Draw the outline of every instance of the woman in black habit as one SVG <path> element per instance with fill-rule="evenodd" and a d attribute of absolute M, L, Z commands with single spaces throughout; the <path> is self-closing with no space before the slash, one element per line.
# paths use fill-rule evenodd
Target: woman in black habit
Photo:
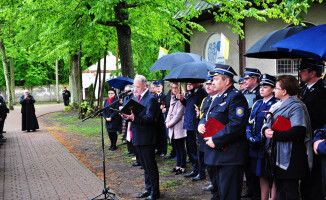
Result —
<path fill-rule="evenodd" d="M 35 100 L 28 92 L 28 90 L 24 90 L 24 94 L 20 99 L 20 104 L 22 104 L 21 112 L 22 114 L 22 131 L 26 131 L 25 130 L 28 132 L 32 130 L 33 131 L 40 128 L 39 127 L 38 122 L 35 114 L 35 110 L 34 106 Z"/>

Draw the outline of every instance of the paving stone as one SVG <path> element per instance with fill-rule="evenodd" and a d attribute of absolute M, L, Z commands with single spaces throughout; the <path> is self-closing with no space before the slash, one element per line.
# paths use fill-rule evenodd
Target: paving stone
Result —
<path fill-rule="evenodd" d="M 89 199 L 101 193 L 103 189 L 103 183 L 75 157 L 39 123 L 40 129 L 35 132 L 25 132 L 21 131 L 21 119 L 20 106 L 16 106 L 14 110 L 10 112 L 6 120 L 4 130 L 6 130 L 5 137 L 7 137 L 7 141 L 4 145 L 0 147 L 0 199 L 8 200 L 11 199 L 64 199 L 77 199 Z M 48 105 L 36 105 L 36 115 L 41 116 L 47 113 L 63 111 L 63 104 L 50 104 Z M 115 199 L 120 199 L 119 197 L 115 196 Z"/>

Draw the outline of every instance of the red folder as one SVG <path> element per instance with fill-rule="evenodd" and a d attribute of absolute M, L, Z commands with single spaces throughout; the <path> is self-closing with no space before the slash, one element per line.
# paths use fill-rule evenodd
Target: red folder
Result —
<path fill-rule="evenodd" d="M 286 131 L 290 129 L 291 129 L 291 121 L 279 115 L 278 115 L 274 122 L 272 126 L 272 130 L 280 132 Z"/>
<path fill-rule="evenodd" d="M 206 123 L 205 125 L 206 131 L 204 134 L 200 133 L 204 138 L 208 137 L 212 137 L 213 136 L 217 133 L 221 131 L 221 130 L 225 128 L 225 125 L 224 125 L 220 122 L 214 118 L 212 117 L 210 117 Z"/>

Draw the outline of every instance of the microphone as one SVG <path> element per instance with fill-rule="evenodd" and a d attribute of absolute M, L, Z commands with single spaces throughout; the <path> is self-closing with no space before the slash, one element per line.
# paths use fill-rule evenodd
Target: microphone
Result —
<path fill-rule="evenodd" d="M 128 94 L 129 92 L 133 92 L 134 89 L 130 89 L 130 90 L 125 91 L 119 94 L 120 96 Z"/>

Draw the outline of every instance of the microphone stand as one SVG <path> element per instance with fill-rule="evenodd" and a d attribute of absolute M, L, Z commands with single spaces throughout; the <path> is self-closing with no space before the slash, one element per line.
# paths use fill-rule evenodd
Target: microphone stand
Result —
<path fill-rule="evenodd" d="M 89 119 L 97 116 L 101 116 L 101 131 L 102 149 L 102 155 L 103 171 L 104 179 L 103 184 L 104 182 L 104 187 L 101 193 L 90 199 L 93 200 L 94 200 L 103 195 L 104 195 L 104 200 L 111 199 L 115 200 L 114 195 L 115 197 L 115 194 L 111 192 L 109 192 L 110 188 L 106 186 L 106 181 L 105 164 L 105 160 L 104 141 L 104 136 L 103 129 L 104 125 L 103 120 L 104 119 L 103 115 L 103 111 L 108 108 L 115 103 L 119 101 L 119 99 L 116 100 L 109 105 L 105 107 L 100 109 L 91 115 L 81 120 L 83 122 Z"/>

